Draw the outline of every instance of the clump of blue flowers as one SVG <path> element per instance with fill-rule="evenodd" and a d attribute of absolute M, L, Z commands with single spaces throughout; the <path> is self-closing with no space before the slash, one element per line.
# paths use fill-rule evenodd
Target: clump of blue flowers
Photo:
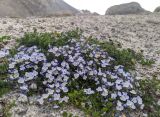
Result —
<path fill-rule="evenodd" d="M 132 77 L 130 73 L 124 70 L 124 66 L 120 65 L 114 65 L 115 61 L 114 58 L 110 57 L 108 53 L 99 47 L 99 45 L 87 43 L 83 38 L 79 40 L 73 39 L 72 38 L 68 44 L 62 46 L 50 45 L 46 51 L 44 51 L 36 46 L 27 47 L 25 46 L 20 46 L 17 51 L 19 51 L 13 57 L 9 58 L 9 68 L 10 80 L 15 81 L 19 87 L 21 93 L 26 94 L 30 91 L 33 85 L 39 81 L 40 85 L 36 87 L 39 97 L 37 101 L 41 104 L 53 102 L 55 108 L 59 108 L 59 105 L 63 103 L 69 103 L 70 99 L 69 93 L 76 90 L 78 91 L 82 91 L 83 95 L 87 97 L 89 96 L 101 99 L 99 102 L 101 107 L 105 107 L 108 102 L 112 102 L 112 109 L 119 111 L 123 111 L 127 109 L 133 109 L 131 110 L 139 109 L 143 109 L 144 105 L 142 99 L 136 91 L 134 78 Z M 105 113 L 103 111 L 102 115 Z M 90 101 L 86 102 L 89 103 Z"/>

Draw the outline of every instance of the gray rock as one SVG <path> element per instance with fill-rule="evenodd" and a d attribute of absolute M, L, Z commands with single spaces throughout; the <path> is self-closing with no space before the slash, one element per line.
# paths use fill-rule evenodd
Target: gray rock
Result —
<path fill-rule="evenodd" d="M 20 107 L 16 107 L 15 111 L 17 114 L 22 116 L 26 114 L 28 109 L 29 108 L 27 108 L 24 106 L 18 106 Z"/>
<path fill-rule="evenodd" d="M 158 7 L 153 11 L 156 12 L 160 12 L 160 6 Z"/>
<path fill-rule="evenodd" d="M 19 98 L 18 96 L 18 101 L 21 102 L 26 103 L 24 102 L 28 102 L 28 99 L 26 95 L 22 94 L 20 94 Z"/>
<path fill-rule="evenodd" d="M 107 9 L 109 10 L 106 11 L 106 15 L 121 15 L 134 14 L 138 14 L 142 13 L 147 12 L 147 11 L 143 9 L 139 3 L 135 2 L 130 2 L 132 3 L 127 3 L 113 6 Z"/>
<path fill-rule="evenodd" d="M 0 17 L 7 17 L 5 16 L 13 17 L 22 17 L 39 16 L 43 16 L 41 17 L 47 16 L 64 15 L 73 15 L 77 13 L 79 13 L 79 11 L 68 4 L 62 0 L 0 0 Z"/>
<path fill-rule="evenodd" d="M 7 24 L 7 22 L 6 21 L 2 21 L 3 24 Z"/>

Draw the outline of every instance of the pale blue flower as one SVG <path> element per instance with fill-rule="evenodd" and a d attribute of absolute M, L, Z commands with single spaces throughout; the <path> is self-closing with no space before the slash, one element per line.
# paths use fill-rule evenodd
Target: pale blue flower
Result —
<path fill-rule="evenodd" d="M 94 91 L 90 88 L 86 89 L 84 89 L 84 92 L 89 95 L 94 94 Z"/>
<path fill-rule="evenodd" d="M 129 100 L 128 99 L 126 105 L 133 109 L 137 109 L 136 108 L 133 102 Z"/>
<path fill-rule="evenodd" d="M 118 100 L 117 103 L 116 110 L 120 111 L 124 110 L 124 108 L 121 102 Z"/>
<path fill-rule="evenodd" d="M 54 104 L 53 109 L 57 109 L 61 106 L 56 105 L 55 106 Z"/>
<path fill-rule="evenodd" d="M 96 90 L 99 92 L 103 91 L 101 87 L 98 87 Z"/>
<path fill-rule="evenodd" d="M 54 99 L 55 101 L 59 101 L 60 99 L 60 94 L 53 94 Z"/>
<path fill-rule="evenodd" d="M 108 96 L 108 90 L 104 88 L 103 87 L 103 91 L 101 95 L 105 97 Z"/>
<path fill-rule="evenodd" d="M 112 99 L 116 99 L 117 95 L 116 93 L 112 93 L 111 96 Z"/>

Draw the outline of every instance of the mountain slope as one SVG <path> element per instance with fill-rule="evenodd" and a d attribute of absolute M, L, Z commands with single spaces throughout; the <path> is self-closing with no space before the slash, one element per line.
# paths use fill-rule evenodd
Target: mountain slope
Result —
<path fill-rule="evenodd" d="M 11 17 L 20 17 L 37 16 L 46 16 L 59 15 L 68 14 L 72 15 L 78 13 L 79 13 L 79 11 L 66 3 L 62 0 L 0 0 L 0 17 L 10 16 Z"/>

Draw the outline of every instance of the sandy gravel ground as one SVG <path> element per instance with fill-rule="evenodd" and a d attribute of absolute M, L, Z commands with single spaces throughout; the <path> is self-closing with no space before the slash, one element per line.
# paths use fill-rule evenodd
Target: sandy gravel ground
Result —
<path fill-rule="evenodd" d="M 91 35 L 96 37 L 100 39 L 105 39 L 109 40 L 110 39 L 114 41 L 119 41 L 122 45 L 123 48 L 130 48 L 138 52 L 142 50 L 145 57 L 150 59 L 154 59 L 156 63 L 151 67 L 144 67 L 140 65 L 136 65 L 136 73 L 139 79 L 140 78 L 152 78 L 155 74 L 160 80 L 160 14 L 151 14 L 149 15 L 143 15 L 111 16 L 77 16 L 69 17 L 37 18 L 15 19 L 17 18 L 11 19 L 13 18 L 1 18 L 0 21 L 0 36 L 6 35 L 10 35 L 14 38 L 23 36 L 24 32 L 33 31 L 34 28 L 38 29 L 38 31 L 43 32 L 66 31 L 78 27 L 84 30 L 84 34 L 87 36 Z M 36 114 L 32 116 L 36 117 L 40 115 L 35 115 L 39 113 L 36 109 L 38 107 L 35 107 L 35 111 L 30 107 L 27 108 L 32 110 L 32 112 Z M 30 111 L 26 111 L 23 117 L 30 117 L 29 113 L 31 113 Z M 13 98 L 16 95 L 18 94 L 13 94 Z M 50 116 L 48 115 L 50 114 L 43 116 L 44 117 Z M 19 117 L 18 115 L 15 117 Z M 59 116 L 54 116 L 57 117 Z"/>

